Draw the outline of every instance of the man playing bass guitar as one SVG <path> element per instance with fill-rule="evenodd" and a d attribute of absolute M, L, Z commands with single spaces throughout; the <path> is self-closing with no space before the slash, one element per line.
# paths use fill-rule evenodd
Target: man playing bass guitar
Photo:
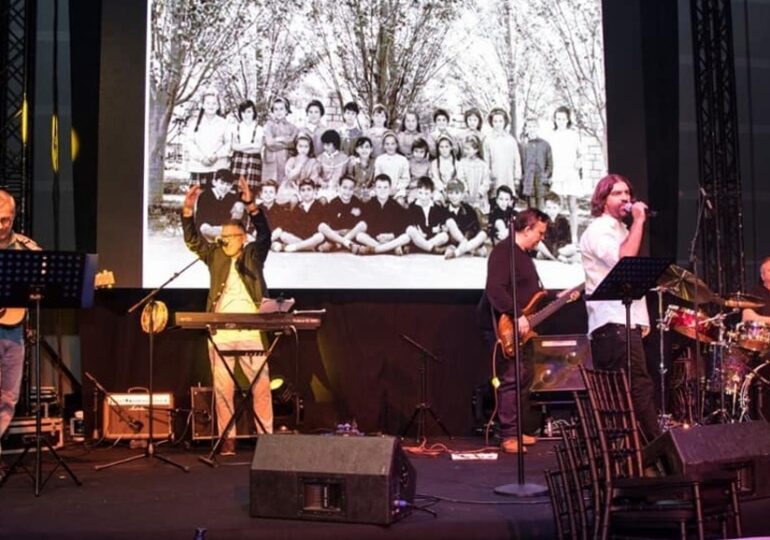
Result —
<path fill-rule="evenodd" d="M 534 263 L 528 252 L 534 249 L 544 236 L 549 217 L 538 209 L 529 208 L 517 214 L 514 219 L 515 243 L 508 240 L 498 243 L 494 248 L 488 260 L 488 273 L 482 306 L 491 304 L 496 316 L 503 313 L 518 318 L 519 332 L 521 336 L 527 335 L 531 329 L 530 322 L 522 312 L 529 302 L 542 288 Z M 503 360 L 502 373 L 498 390 L 498 416 L 502 440 L 501 447 L 503 451 L 510 453 L 518 453 L 517 428 L 516 391 L 527 388 L 531 381 L 532 373 L 524 361 L 521 365 L 522 381 L 517 385 L 514 361 Z M 510 262 L 512 247 L 515 254 L 517 298 L 518 306 L 514 307 L 511 286 Z M 526 445 L 536 443 L 536 437 L 524 435 L 522 441 Z M 487 309 L 482 308 L 482 317 Z"/>
<path fill-rule="evenodd" d="M 24 333 L 23 322 L 26 315 L 26 310 L 19 308 L 0 308 L 0 437 L 1 439 L 12 419 L 19 396 L 23 370 L 24 356 Z M 7 191 L 0 190 L 0 249 L 35 250 L 40 249 L 36 243 L 28 237 L 14 232 L 13 227 L 15 216 L 15 200 Z"/>

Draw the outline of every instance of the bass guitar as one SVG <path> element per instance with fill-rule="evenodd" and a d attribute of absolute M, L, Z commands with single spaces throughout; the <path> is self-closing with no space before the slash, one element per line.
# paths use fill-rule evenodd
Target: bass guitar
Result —
<path fill-rule="evenodd" d="M 579 298 L 585 287 L 584 283 L 569 290 L 537 312 L 536 310 L 548 294 L 544 289 L 535 293 L 522 311 L 530 324 L 530 330 L 519 339 L 522 346 L 538 334 L 533 329 L 568 303 L 574 302 Z M 515 327 L 513 318 L 509 315 L 504 313 L 500 318 L 497 325 L 498 335 L 505 356 L 510 359 L 515 358 L 514 343 L 514 333 Z"/>

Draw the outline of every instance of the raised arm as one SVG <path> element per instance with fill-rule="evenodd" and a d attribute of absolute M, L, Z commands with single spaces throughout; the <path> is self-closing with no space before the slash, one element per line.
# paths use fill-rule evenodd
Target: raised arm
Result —
<path fill-rule="evenodd" d="M 182 224 L 184 239 L 185 243 L 189 249 L 202 259 L 206 261 L 213 248 L 199 233 L 194 222 L 194 211 L 195 205 L 202 190 L 200 186 L 194 185 L 188 191 L 183 202 L 182 213 Z"/>
<path fill-rule="evenodd" d="M 250 216 L 250 220 L 255 232 L 255 238 L 254 242 L 255 248 L 254 256 L 259 262 L 263 266 L 268 254 L 271 242 L 271 230 L 265 215 L 259 208 L 255 202 L 247 181 L 242 177 L 238 182 L 238 188 L 241 195 L 241 200 L 246 206 L 246 210 Z"/>

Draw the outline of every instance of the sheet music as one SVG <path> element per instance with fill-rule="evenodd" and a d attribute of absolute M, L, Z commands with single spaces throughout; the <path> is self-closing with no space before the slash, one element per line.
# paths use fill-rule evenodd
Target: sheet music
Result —
<path fill-rule="evenodd" d="M 280 313 L 286 313 L 291 310 L 295 303 L 295 298 L 290 298 L 286 299 L 282 298 L 277 299 L 263 298 L 260 304 L 259 311 L 260 314 Z"/>

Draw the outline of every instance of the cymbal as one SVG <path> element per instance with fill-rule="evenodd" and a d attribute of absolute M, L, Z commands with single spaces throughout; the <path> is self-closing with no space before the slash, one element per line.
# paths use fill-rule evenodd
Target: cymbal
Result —
<path fill-rule="evenodd" d="M 719 303 L 727 307 L 744 309 L 748 308 L 753 309 L 763 307 L 766 303 L 762 298 L 758 296 L 740 292 L 739 292 L 729 294 L 724 297 L 719 298 L 718 304 Z"/>
<path fill-rule="evenodd" d="M 700 304 L 710 303 L 714 301 L 715 295 L 701 279 L 696 277 L 693 273 L 679 266 L 672 264 L 666 270 L 658 280 L 657 284 L 662 287 L 668 290 L 669 293 L 683 300 Z"/>

